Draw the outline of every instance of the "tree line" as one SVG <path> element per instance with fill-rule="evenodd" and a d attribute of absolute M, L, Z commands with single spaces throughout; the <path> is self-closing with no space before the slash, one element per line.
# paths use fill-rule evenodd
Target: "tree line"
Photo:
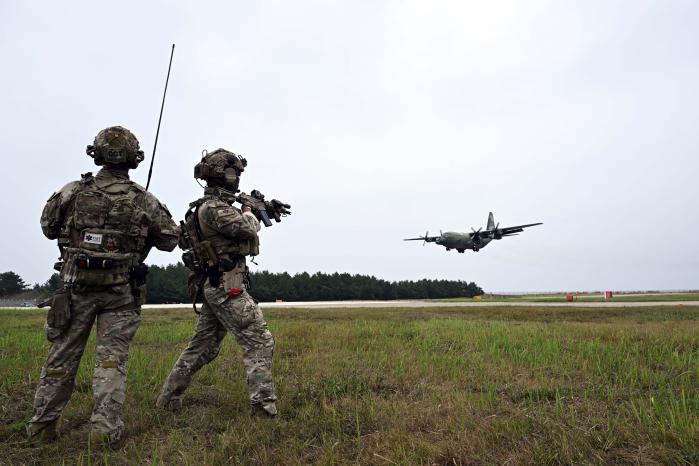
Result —
<path fill-rule="evenodd" d="M 439 280 L 425 279 L 413 281 L 388 281 L 371 276 L 336 272 L 331 274 L 319 272 L 311 274 L 305 272 L 292 275 L 286 272 L 279 273 L 261 271 L 251 273 L 252 288 L 250 292 L 258 301 L 267 302 L 279 300 L 288 301 L 378 300 L 407 299 L 437 299 L 478 296 L 483 294 L 483 290 L 473 282 L 457 280 Z M 187 279 L 190 271 L 181 263 L 164 266 L 150 265 L 147 280 L 146 302 L 154 304 L 173 303 L 185 303 L 190 301 L 187 289 Z M 18 274 L 11 272 L 0 273 L 0 298 L 25 293 L 38 300 L 46 297 L 62 286 L 59 276 L 55 272 L 44 284 L 36 284 L 32 287 L 28 286 Z"/>
<path fill-rule="evenodd" d="M 478 296 L 483 294 L 483 290 L 473 282 L 457 280 L 446 280 L 388 281 L 371 276 L 336 272 L 331 274 L 319 272 L 312 274 L 305 272 L 292 275 L 286 272 L 279 273 L 262 271 L 251 273 L 252 288 L 249 293 L 259 301 L 268 302 L 279 300 L 288 301 L 378 300 L 407 299 L 437 299 Z M 147 303 L 165 303 L 188 302 L 187 283 L 188 270 L 182 263 L 162 267 L 151 266 L 147 281 Z"/>
<path fill-rule="evenodd" d="M 18 295 L 23 293 L 35 298 L 43 298 L 48 296 L 54 291 L 61 287 L 62 283 L 57 273 L 54 273 L 47 281 L 42 284 L 37 283 L 32 286 L 28 285 L 18 274 L 12 271 L 0 273 L 0 298 L 4 298 Z"/>

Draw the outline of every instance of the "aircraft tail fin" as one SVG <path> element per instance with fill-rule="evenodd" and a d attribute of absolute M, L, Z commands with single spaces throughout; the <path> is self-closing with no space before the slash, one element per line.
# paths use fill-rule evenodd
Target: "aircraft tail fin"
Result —
<path fill-rule="evenodd" d="M 490 212 L 488 217 L 487 228 L 485 229 L 489 230 L 493 230 L 495 227 L 494 217 L 492 212 Z"/>

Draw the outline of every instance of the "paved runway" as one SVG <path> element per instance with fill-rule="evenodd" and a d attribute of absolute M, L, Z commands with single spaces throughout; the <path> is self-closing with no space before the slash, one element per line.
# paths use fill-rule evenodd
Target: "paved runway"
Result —
<path fill-rule="evenodd" d="M 393 308 L 460 307 L 492 307 L 503 306 L 526 307 L 589 307 L 598 308 L 611 307 L 615 308 L 624 307 L 676 306 L 699 306 L 699 301 L 638 302 L 587 302 L 581 301 L 569 303 L 565 302 L 546 302 L 542 303 L 526 302 L 490 302 L 478 301 L 456 302 L 446 302 L 419 300 L 396 300 L 394 301 L 342 301 L 320 302 L 289 302 L 259 303 L 263 309 L 297 308 Z M 164 304 L 160 305 L 148 305 L 142 306 L 146 309 L 191 308 L 191 304 Z"/>
<path fill-rule="evenodd" d="M 338 301 L 316 302 L 287 302 L 259 303 L 263 309 L 301 308 L 310 309 L 391 308 L 423 308 L 446 307 L 498 307 L 502 306 L 515 307 L 579 307 L 602 308 L 637 307 L 666 306 L 699 306 L 699 301 L 674 301 L 652 302 L 588 302 L 580 301 L 571 303 L 567 302 L 496 302 L 480 301 L 446 302 L 423 300 L 396 300 L 392 301 Z M 191 304 L 150 304 L 142 307 L 146 309 L 166 309 L 191 308 Z M 22 306 L 0 306 L 0 309 L 14 309 Z"/>

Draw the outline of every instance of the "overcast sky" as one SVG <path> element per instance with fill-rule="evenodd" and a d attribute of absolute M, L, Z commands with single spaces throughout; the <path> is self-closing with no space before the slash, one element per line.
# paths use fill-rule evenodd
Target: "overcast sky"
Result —
<path fill-rule="evenodd" d="M 65 183 L 97 168 L 84 150 L 101 128 L 118 123 L 134 131 L 148 157 L 131 178 L 145 185 L 171 43 L 176 47 L 151 189 L 179 219 L 201 191 L 191 175 L 203 149 L 226 148 L 249 159 L 241 188 L 258 190 L 293 204 L 293 216 L 262 231 L 262 251 L 254 270 L 363 273 L 389 279 L 446 278 L 474 281 L 489 291 L 699 288 L 698 198 L 699 3 L 692 1 L 344 1 L 99 2 L 9 1 L 0 2 L 0 139 L 4 153 L 0 205 L 5 215 L 0 239 L 0 271 L 14 270 L 30 283 L 46 281 L 57 256 L 56 245 L 42 236 L 38 220 L 46 198 Z M 430 231 L 465 231 L 485 225 L 490 210 L 502 226 L 544 221 L 519 236 L 490 244 L 478 253 L 458 254 L 438 246 L 400 240 Z M 147 262 L 165 265 L 179 260 L 181 251 L 151 254 Z"/>

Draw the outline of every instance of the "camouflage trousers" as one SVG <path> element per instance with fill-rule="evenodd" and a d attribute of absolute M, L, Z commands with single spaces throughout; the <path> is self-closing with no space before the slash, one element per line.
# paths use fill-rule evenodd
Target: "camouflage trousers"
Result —
<path fill-rule="evenodd" d="M 34 414 L 27 426 L 30 433 L 36 432 L 44 425 L 58 419 L 71 396 L 75 385 L 75 376 L 94 322 L 97 321 L 96 338 L 96 362 L 93 375 L 92 386 L 95 403 L 91 417 L 91 429 L 95 432 L 106 435 L 111 442 L 117 440 L 123 435 L 124 425 L 120 417 L 125 396 L 127 365 L 130 344 L 141 322 L 140 305 L 135 301 L 129 284 L 105 288 L 81 289 L 75 286 L 71 292 L 71 321 L 69 327 L 57 336 L 46 326 L 51 343 L 48 356 L 42 370 L 34 401 Z"/>
<path fill-rule="evenodd" d="M 206 364 L 218 357 L 221 342 L 227 333 L 231 333 L 242 349 L 249 397 L 252 405 L 275 410 L 274 403 L 276 399 L 272 375 L 272 363 L 275 341 L 269 330 L 258 305 L 248 293 L 244 292 L 236 297 L 229 297 L 222 287 L 214 288 L 207 283 L 204 287 L 204 303 L 196 325 L 195 334 L 177 361 L 162 388 L 159 400 L 167 404 L 180 404 L 185 391 L 191 383 L 193 375 Z"/>

